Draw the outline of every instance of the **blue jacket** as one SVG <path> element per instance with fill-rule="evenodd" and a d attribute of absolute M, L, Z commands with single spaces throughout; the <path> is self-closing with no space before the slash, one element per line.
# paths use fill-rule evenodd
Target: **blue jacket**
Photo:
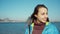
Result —
<path fill-rule="evenodd" d="M 43 31 L 42 34 L 59 34 L 59 33 L 57 29 L 54 24 L 53 24 L 49 22 L 47 22 Z M 33 29 L 34 25 L 34 23 L 30 25 L 30 34 L 32 34 Z M 29 28 L 26 28 L 25 34 L 29 34 Z"/>

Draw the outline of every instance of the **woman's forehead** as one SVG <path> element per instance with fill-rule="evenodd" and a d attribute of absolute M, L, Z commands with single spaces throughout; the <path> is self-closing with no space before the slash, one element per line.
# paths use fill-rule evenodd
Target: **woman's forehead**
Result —
<path fill-rule="evenodd" d="M 47 12 L 47 9 L 43 7 L 42 7 L 38 9 L 39 10 L 37 11 L 42 13 L 43 12 Z"/>

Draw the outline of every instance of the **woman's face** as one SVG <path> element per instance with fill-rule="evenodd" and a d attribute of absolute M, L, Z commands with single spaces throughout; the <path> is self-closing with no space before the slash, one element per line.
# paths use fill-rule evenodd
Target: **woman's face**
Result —
<path fill-rule="evenodd" d="M 35 18 L 36 16 L 38 21 L 39 20 L 41 22 L 46 23 L 48 16 L 48 10 L 46 8 L 42 7 L 38 9 L 38 14 L 36 15 L 35 13 Z"/>

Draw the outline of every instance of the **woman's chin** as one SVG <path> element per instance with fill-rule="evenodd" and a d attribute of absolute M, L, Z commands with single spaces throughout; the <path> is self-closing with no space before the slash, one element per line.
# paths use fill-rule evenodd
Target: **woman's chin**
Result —
<path fill-rule="evenodd" d="M 46 21 L 41 21 L 44 23 L 46 23 Z"/>

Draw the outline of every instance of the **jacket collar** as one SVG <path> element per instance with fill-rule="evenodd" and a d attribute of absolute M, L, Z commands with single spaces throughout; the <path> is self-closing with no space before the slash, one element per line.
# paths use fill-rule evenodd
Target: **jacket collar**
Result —
<path fill-rule="evenodd" d="M 46 24 L 46 27 L 49 23 L 50 22 L 46 22 L 45 26 Z M 34 23 L 32 23 L 31 26 L 34 27 Z"/>

